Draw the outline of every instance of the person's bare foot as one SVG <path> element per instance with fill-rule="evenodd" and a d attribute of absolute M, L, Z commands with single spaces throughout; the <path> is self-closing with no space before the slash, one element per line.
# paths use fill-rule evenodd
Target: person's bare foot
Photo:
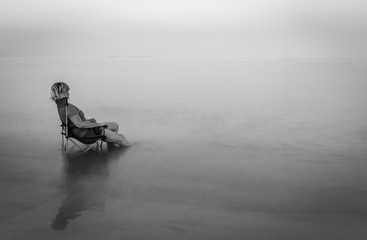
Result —
<path fill-rule="evenodd" d="M 131 147 L 132 145 L 122 134 L 118 134 L 122 137 L 121 146 L 126 147 Z"/>
<path fill-rule="evenodd" d="M 132 147 L 132 144 L 128 142 L 125 142 L 121 144 L 121 146 L 127 148 Z"/>

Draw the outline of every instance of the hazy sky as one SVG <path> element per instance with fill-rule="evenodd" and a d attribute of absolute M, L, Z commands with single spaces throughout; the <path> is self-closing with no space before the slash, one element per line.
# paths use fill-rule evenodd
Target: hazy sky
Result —
<path fill-rule="evenodd" d="M 364 45 L 367 39 L 367 8 L 364 0 L 0 0 L 0 56 L 135 56 L 214 57 L 218 56 L 239 57 L 295 57 L 309 56 L 313 57 L 334 56 L 367 56 Z"/>

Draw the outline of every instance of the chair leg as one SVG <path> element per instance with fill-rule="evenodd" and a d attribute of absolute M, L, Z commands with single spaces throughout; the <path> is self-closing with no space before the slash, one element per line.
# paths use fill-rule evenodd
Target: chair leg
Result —
<path fill-rule="evenodd" d="M 103 141 L 104 140 L 100 139 L 92 144 L 89 145 L 89 147 L 85 148 L 81 146 L 71 138 L 70 137 L 70 141 L 78 148 L 82 151 L 85 152 L 89 151 L 92 147 L 96 146 L 96 150 L 102 149 L 100 150 L 102 151 L 103 149 Z M 63 138 L 63 149 L 66 155 L 67 155 L 68 151 L 68 144 L 69 138 L 65 138 L 65 141 Z"/>
<path fill-rule="evenodd" d="M 80 145 L 71 138 L 70 140 L 74 145 L 75 146 L 81 150 L 81 151 L 86 152 L 86 150 L 80 146 L 78 146 Z"/>
<path fill-rule="evenodd" d="M 68 138 L 66 138 L 65 142 L 66 142 L 64 146 L 64 151 L 67 156 L 68 152 Z"/>
<path fill-rule="evenodd" d="M 99 143 L 99 150 L 102 151 L 103 144 L 103 140 L 102 139 Z"/>
<path fill-rule="evenodd" d="M 63 135 L 62 134 L 62 138 L 61 147 L 62 151 L 67 154 L 67 138 Z"/>
<path fill-rule="evenodd" d="M 84 152 L 86 152 L 90 150 L 93 146 L 97 144 L 97 150 L 98 148 L 98 142 L 96 142 L 92 144 L 86 149 L 84 149 Z"/>

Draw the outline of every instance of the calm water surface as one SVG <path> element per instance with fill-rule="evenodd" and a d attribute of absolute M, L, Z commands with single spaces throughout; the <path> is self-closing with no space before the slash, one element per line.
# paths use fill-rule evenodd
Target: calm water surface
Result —
<path fill-rule="evenodd" d="M 367 232 L 364 227 L 367 219 L 367 147 L 367 80 L 367 62 L 359 60 L 269 59 L 105 59 L 0 59 L 0 93 L 2 97 L 0 111 L 2 123 L 0 143 L 0 231 L 4 239 L 230 239 L 365 239 Z M 118 148 L 84 154 L 73 148 L 68 158 L 62 154 L 59 122 L 55 104 L 49 100 L 51 85 L 57 81 L 66 81 L 70 86 L 70 101 L 84 111 L 87 117 L 93 117 L 100 121 L 117 121 L 121 131 L 135 146 L 126 150 Z"/>

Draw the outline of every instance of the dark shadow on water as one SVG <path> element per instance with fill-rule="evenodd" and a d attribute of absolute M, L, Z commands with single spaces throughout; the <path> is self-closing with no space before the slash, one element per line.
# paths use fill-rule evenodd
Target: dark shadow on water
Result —
<path fill-rule="evenodd" d="M 59 210 L 51 225 L 53 229 L 61 230 L 66 228 L 70 221 L 81 216 L 83 211 L 103 209 L 106 195 L 106 185 L 109 175 L 109 164 L 121 158 L 127 149 L 123 148 L 109 148 L 108 151 L 101 152 L 75 153 L 64 156 L 65 164 L 65 174 L 63 187 L 66 195 Z"/>

